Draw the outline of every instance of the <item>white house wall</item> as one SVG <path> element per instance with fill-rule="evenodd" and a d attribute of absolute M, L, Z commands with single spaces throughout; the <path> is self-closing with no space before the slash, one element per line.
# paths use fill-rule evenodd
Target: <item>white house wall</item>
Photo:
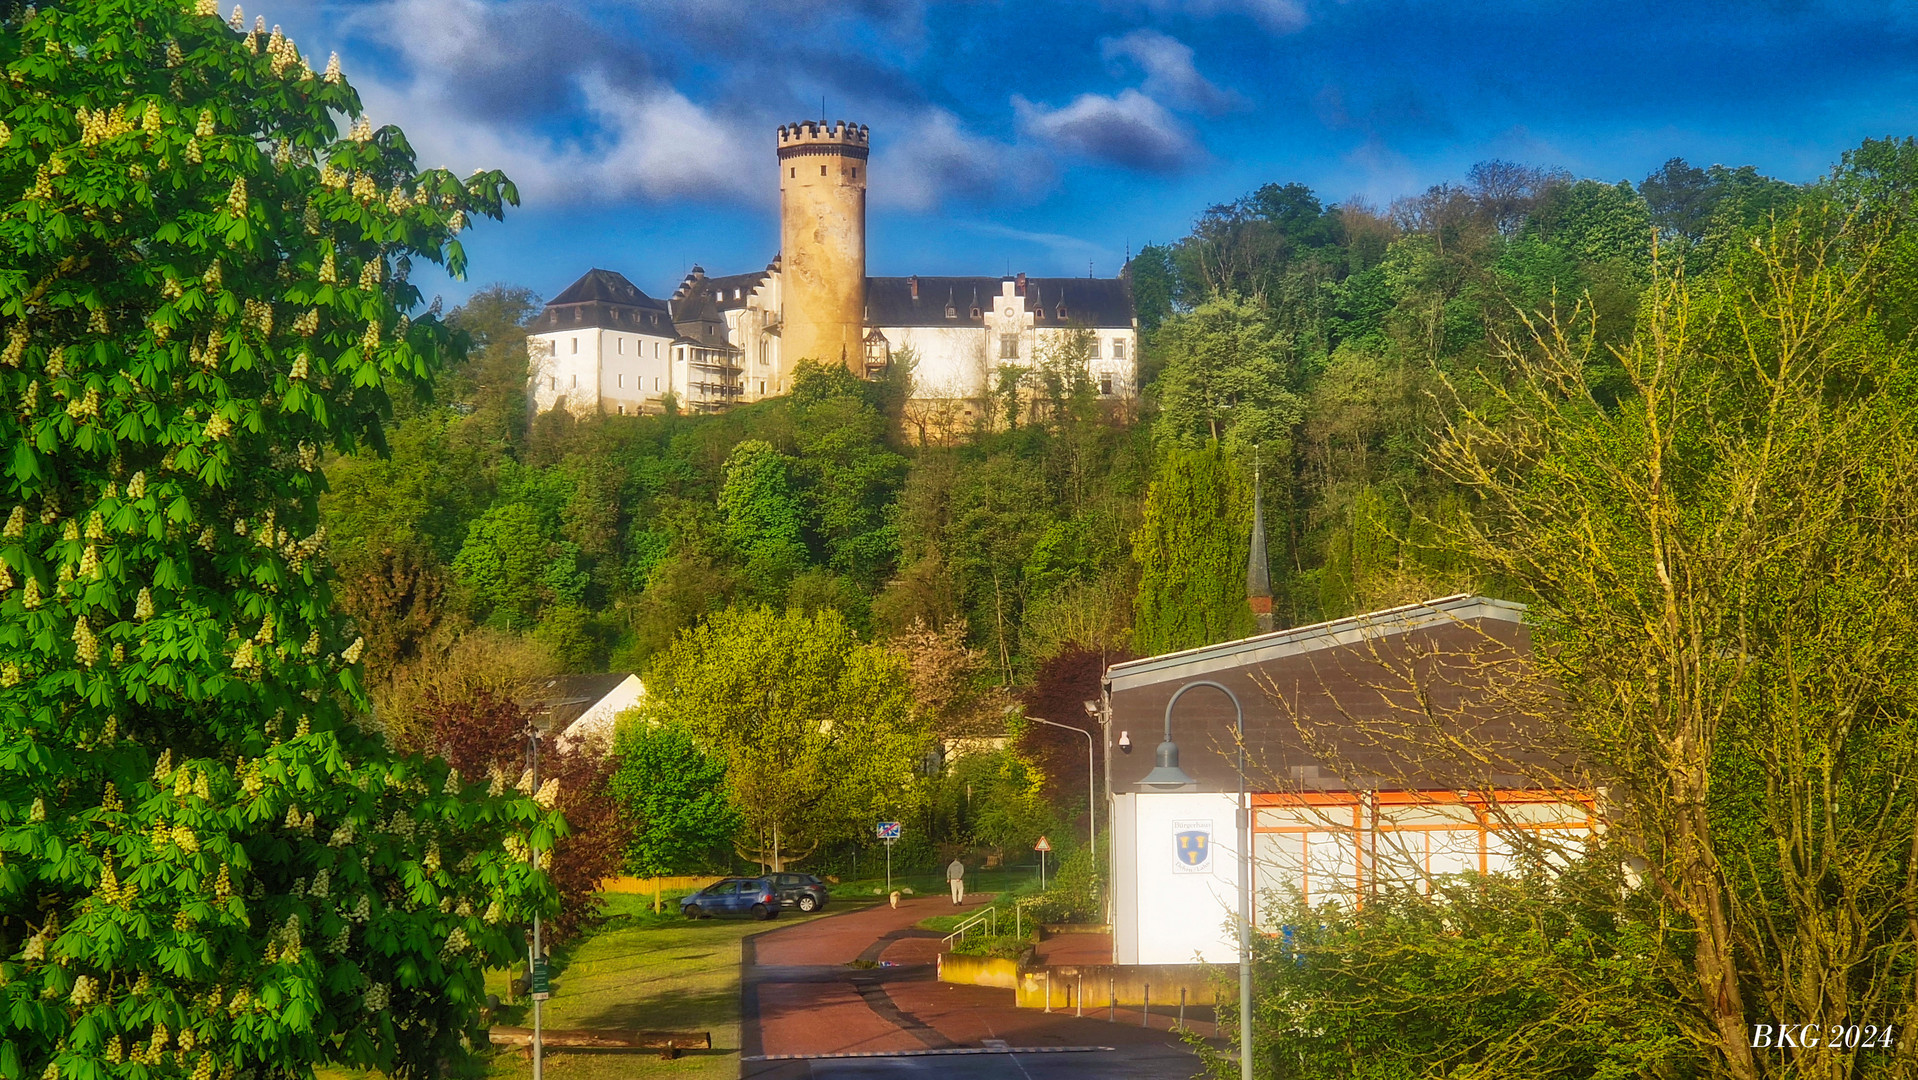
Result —
<path fill-rule="evenodd" d="M 570 411 L 580 414 L 655 411 L 664 395 L 673 391 L 670 338 L 590 327 L 529 335 L 528 346 L 536 410 L 546 412 L 564 398 Z"/>
<path fill-rule="evenodd" d="M 976 327 L 881 327 L 880 332 L 886 339 L 893 357 L 898 358 L 902 349 L 912 349 L 915 360 L 912 397 L 919 398 L 971 399 L 985 396 L 990 385 L 990 374 L 996 363 L 989 358 L 986 333 Z"/>
<path fill-rule="evenodd" d="M 1235 795 L 1228 793 L 1127 793 L 1114 795 L 1112 842 L 1114 846 L 1114 962 L 1121 964 L 1237 963 L 1239 953 L 1235 926 L 1238 906 L 1238 850 Z M 1209 829 L 1211 854 L 1207 865 L 1198 871 L 1179 862 L 1176 834 L 1202 827 Z"/>
<path fill-rule="evenodd" d="M 560 750 L 567 751 L 576 746 L 583 746 L 601 754 L 611 749 L 616 729 L 617 716 L 638 704 L 644 693 L 643 684 L 636 674 L 627 678 L 568 725 L 558 741 Z"/>

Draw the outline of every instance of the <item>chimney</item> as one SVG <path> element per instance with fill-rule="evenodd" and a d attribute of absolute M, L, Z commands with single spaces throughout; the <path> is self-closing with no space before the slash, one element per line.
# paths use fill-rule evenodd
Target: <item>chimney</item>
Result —
<path fill-rule="evenodd" d="M 1255 495 L 1251 538 L 1246 581 L 1248 604 L 1255 615 L 1260 633 L 1269 633 L 1275 630 L 1265 532 L 1262 511 L 1262 493 L 1255 449 Z"/>
<path fill-rule="evenodd" d="M 909 283 L 911 299 L 916 302 L 919 298 L 919 283 L 917 275 L 909 276 Z"/>
<path fill-rule="evenodd" d="M 1015 278 L 1015 290 L 1016 294 L 1022 297 L 1026 295 L 1027 283 L 1027 274 L 1021 271 Z"/>

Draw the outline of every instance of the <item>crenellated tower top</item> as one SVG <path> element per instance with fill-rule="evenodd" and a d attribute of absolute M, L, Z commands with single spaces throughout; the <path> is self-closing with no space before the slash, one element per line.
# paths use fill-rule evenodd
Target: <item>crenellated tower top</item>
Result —
<path fill-rule="evenodd" d="M 839 120 L 836 124 L 809 120 L 779 126 L 777 130 L 777 150 L 780 160 L 796 154 L 828 153 L 861 159 L 868 157 L 870 137 L 868 126 Z"/>

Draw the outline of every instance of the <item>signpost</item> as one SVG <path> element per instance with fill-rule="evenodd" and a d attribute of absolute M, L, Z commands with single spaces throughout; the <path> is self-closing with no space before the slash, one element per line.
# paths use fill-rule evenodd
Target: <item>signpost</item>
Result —
<path fill-rule="evenodd" d="M 1034 850 L 1040 854 L 1040 863 L 1041 889 L 1044 890 L 1046 879 L 1046 854 L 1052 849 L 1048 839 L 1043 834 L 1035 844 Z"/>
<path fill-rule="evenodd" d="M 900 822 L 878 822 L 875 827 L 876 836 L 886 844 L 886 891 L 888 895 L 892 892 L 891 886 L 892 882 L 890 855 L 894 842 L 899 839 L 902 834 L 902 827 Z"/>
<path fill-rule="evenodd" d="M 550 980 L 548 962 L 544 957 L 535 959 L 533 967 L 531 986 L 531 996 L 534 1001 L 547 1001 L 550 997 Z"/>

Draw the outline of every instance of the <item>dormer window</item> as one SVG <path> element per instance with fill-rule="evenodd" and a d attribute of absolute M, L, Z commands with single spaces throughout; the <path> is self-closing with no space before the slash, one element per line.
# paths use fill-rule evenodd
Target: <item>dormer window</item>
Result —
<path fill-rule="evenodd" d="M 1064 305 L 1060 305 L 1056 311 L 1056 316 L 1058 320 L 1063 321 L 1067 320 L 1067 310 Z"/>
<path fill-rule="evenodd" d="M 956 319 L 957 315 L 957 310 L 955 306 L 948 304 L 945 309 L 946 318 L 951 319 Z"/>
<path fill-rule="evenodd" d="M 1044 321 L 1046 317 L 1043 307 L 1039 307 L 1034 310 L 1035 321 Z"/>
<path fill-rule="evenodd" d="M 976 319 L 982 318 L 982 312 L 981 308 L 974 306 L 971 310 L 970 314 L 971 318 Z"/>

